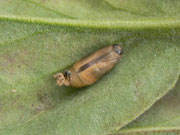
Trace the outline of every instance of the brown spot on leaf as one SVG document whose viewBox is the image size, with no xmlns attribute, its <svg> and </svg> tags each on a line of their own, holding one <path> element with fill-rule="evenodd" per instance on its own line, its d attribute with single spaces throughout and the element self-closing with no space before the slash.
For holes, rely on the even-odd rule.
<svg viewBox="0 0 180 135">
<path fill-rule="evenodd" d="M 15 73 L 15 69 L 17 69 L 14 67 L 19 67 L 20 69 L 21 65 L 28 63 L 26 61 L 26 59 L 28 54 L 29 54 L 27 50 L 25 49 L 21 50 L 17 50 L 14 52 L 8 52 L 5 54 L 0 55 L 0 68 L 2 72 L 7 72 L 11 75 L 13 75 Z"/>
<path fill-rule="evenodd" d="M 39 104 L 35 106 L 36 105 L 32 104 L 32 108 L 33 106 L 36 113 L 49 109 L 53 106 L 51 102 L 50 101 L 48 94 L 44 92 L 41 91 L 37 93 L 37 96 L 40 103 Z"/>
<path fill-rule="evenodd" d="M 143 96 L 143 92 L 142 94 L 139 89 L 141 89 L 142 86 L 143 88 L 143 83 L 142 82 L 138 80 L 138 82 L 137 80 L 135 85 L 136 89 L 134 91 L 135 96 L 138 98 L 138 97 L 142 97 Z"/>
<path fill-rule="evenodd" d="M 20 105 L 19 104 L 18 109 L 23 110 L 24 109 L 23 105 Z"/>
</svg>

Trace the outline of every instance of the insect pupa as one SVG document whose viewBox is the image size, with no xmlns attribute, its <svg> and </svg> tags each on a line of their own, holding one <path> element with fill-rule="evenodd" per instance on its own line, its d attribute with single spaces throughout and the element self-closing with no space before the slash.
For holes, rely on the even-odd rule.
<svg viewBox="0 0 180 135">
<path fill-rule="evenodd" d="M 87 57 L 82 59 L 78 61 L 68 70 L 64 71 L 64 73 L 58 73 L 55 75 L 54 76 L 56 80 L 58 85 L 60 86 L 64 85 L 78 88 L 83 87 L 90 85 L 94 83 L 98 80 L 105 74 L 111 70 L 118 62 L 122 56 L 122 48 L 117 44 L 113 44 L 115 45 L 108 46 L 96 51 Z"/>
</svg>

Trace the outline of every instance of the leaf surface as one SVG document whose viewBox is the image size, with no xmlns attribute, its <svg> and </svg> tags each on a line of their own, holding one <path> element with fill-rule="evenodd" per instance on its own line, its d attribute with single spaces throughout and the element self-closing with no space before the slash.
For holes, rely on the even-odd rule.
<svg viewBox="0 0 180 135">
<path fill-rule="evenodd" d="M 120 135 L 125 135 L 129 134 L 134 135 L 139 135 L 143 134 L 152 135 L 162 135 L 167 134 L 172 135 L 176 135 L 180 134 L 180 113 L 179 115 L 180 109 L 180 104 L 179 106 L 180 100 L 180 79 L 177 83 L 175 88 L 170 91 L 169 92 L 168 94 L 152 106 L 152 108 L 146 112 L 136 120 L 131 123 L 121 130 L 119 132 Z"/>
<path fill-rule="evenodd" d="M 178 8 L 177 6 L 170 15 L 169 10 L 164 16 L 147 15 L 149 18 L 140 15 L 140 11 L 134 10 L 130 12 L 125 10 L 114 9 L 109 1 L 80 1 L 72 0 L 68 4 L 66 0 L 58 1 L 50 1 L 10 0 L 8 1 L 0 0 L 0 87 L 0 134 L 43 134 L 84 135 L 109 134 L 123 127 L 136 118 L 149 108 L 152 104 L 167 93 L 175 84 L 178 78 L 180 71 L 180 21 L 177 16 L 179 12 L 174 13 Z M 123 57 L 114 69 L 95 84 L 89 87 L 81 89 L 76 89 L 68 87 L 58 87 L 53 77 L 54 74 L 69 68 L 73 63 L 98 49 L 116 43 L 121 44 L 124 52 Z M 147 12 L 142 7 L 143 15 Z M 157 11 L 152 11 L 155 13 L 162 14 Z M 165 0 L 164 5 L 169 5 Z M 20 8 L 16 8 L 19 4 Z M 135 14 L 131 12 L 139 12 Z"/>
</svg>

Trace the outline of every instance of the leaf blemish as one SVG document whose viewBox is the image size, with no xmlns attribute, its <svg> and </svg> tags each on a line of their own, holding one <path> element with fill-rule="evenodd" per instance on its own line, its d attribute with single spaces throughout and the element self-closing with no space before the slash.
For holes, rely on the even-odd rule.
<svg viewBox="0 0 180 135">
<path fill-rule="evenodd" d="M 39 92 L 38 94 L 37 92 L 38 101 L 39 99 L 39 104 L 37 105 L 32 104 L 31 106 L 33 107 L 36 113 L 38 113 L 44 110 L 46 110 L 52 107 L 53 106 L 52 103 L 51 103 L 47 93 Z"/>
</svg>

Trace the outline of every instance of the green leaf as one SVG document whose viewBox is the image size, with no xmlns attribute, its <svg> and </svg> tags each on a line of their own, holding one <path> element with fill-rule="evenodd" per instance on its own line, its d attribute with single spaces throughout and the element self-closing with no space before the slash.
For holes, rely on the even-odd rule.
<svg viewBox="0 0 180 135">
<path fill-rule="evenodd" d="M 55 11 L 50 9 L 47 7 L 43 7 L 43 6 L 32 3 L 25 0 L 10 0 L 6 1 L 2 0 L 0 2 L 0 11 L 1 15 L 6 15 L 11 16 L 13 15 L 25 17 L 25 16 L 32 17 L 39 17 L 56 18 L 69 18 L 69 17 L 59 13 Z"/>
<path fill-rule="evenodd" d="M 173 90 L 172 90 L 164 97 L 152 106 L 151 109 L 144 113 L 143 115 L 133 122 L 126 127 L 119 131 L 119 134 L 122 135 L 129 135 L 127 134 L 136 135 L 146 134 L 149 135 L 162 135 L 166 134 L 171 135 L 178 135 L 180 132 L 180 113 L 179 115 L 180 109 L 180 79 Z"/>
<path fill-rule="evenodd" d="M 129 20 L 140 18 L 152 17 L 163 18 L 171 17 L 175 18 L 179 18 L 180 12 L 180 2 L 177 0 L 170 1 L 168 0 L 153 0 L 149 1 L 143 0 L 128 0 L 124 1 L 120 0 L 68 0 L 70 1 L 64 0 L 7 0 L 9 1 L 1 0 L 0 3 L 0 13 L 4 15 L 10 15 L 27 16 L 36 17 L 59 18 L 81 19 L 90 20 L 110 20 L 125 19 Z"/>
<path fill-rule="evenodd" d="M 65 0 L 57 1 L 48 1 L 12 0 L 6 1 L 0 0 L 0 102 L 0 134 L 18 134 L 37 134 L 90 135 L 108 134 L 120 129 L 146 111 L 150 106 L 174 87 L 180 73 L 180 21 L 177 16 L 179 8 L 175 6 L 172 13 L 168 9 L 159 19 L 158 15 L 163 14 L 156 11 L 150 15 L 147 14 L 150 18 L 140 15 L 143 10 L 146 15 L 145 7 L 138 10 L 127 11 L 128 7 L 124 4 L 124 10 L 117 9 L 112 6 L 112 2 L 106 1 L 71 0 L 71 3 Z M 76 61 L 103 47 L 115 43 L 119 43 L 123 48 L 123 57 L 114 69 L 95 84 L 89 87 L 80 89 L 76 89 L 68 87 L 58 87 L 53 77 L 54 74 L 65 69 L 70 67 Z M 162 0 L 165 6 L 171 7 L 171 3 Z M 176 5 L 180 3 L 176 0 Z M 132 12 L 140 12 L 135 14 Z"/>
</svg>

